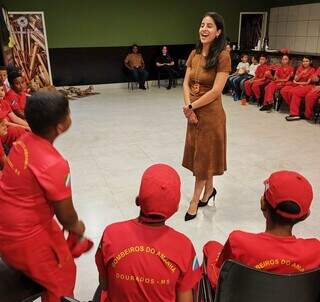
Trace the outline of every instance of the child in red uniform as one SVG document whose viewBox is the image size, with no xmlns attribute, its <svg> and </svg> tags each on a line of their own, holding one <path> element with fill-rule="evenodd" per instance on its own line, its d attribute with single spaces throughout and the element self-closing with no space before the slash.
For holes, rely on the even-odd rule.
<svg viewBox="0 0 320 302">
<path fill-rule="evenodd" d="M 19 117 L 23 119 L 25 118 L 24 111 L 26 103 L 27 94 L 24 92 L 25 84 L 25 80 L 22 75 L 20 71 L 16 70 L 14 70 L 9 73 L 8 78 L 11 88 L 6 94 L 6 98 L 10 105 L 14 113 Z"/>
<path fill-rule="evenodd" d="M 317 86 L 313 87 L 312 90 L 307 93 L 305 97 L 305 118 L 309 120 L 311 120 L 313 117 L 313 112 L 314 106 L 316 102 L 320 97 L 320 67 L 319 67 L 316 72 L 314 80 L 316 82 L 318 82 Z"/>
<path fill-rule="evenodd" d="M 14 127 L 17 134 L 22 135 L 25 131 L 26 130 L 30 130 L 28 123 L 24 120 L 15 115 L 16 114 L 12 111 L 11 107 L 5 98 L 5 88 L 1 81 L 0 83 L 0 111 L 5 113 L 5 118 L 9 127 Z"/>
<path fill-rule="evenodd" d="M 266 232 L 256 234 L 233 230 L 224 246 L 217 242 L 211 241 L 206 244 L 204 248 L 204 252 L 207 256 L 208 270 L 209 278 L 213 286 L 216 286 L 220 269 L 226 260 L 231 259 L 255 268 L 271 272 L 282 273 L 297 273 L 312 270 L 320 267 L 320 241 L 316 239 L 308 239 L 296 238 L 292 233 L 292 229 L 295 224 L 304 220 L 309 216 L 311 203 L 313 198 L 313 190 L 311 184 L 301 174 L 291 171 L 279 171 L 272 174 L 265 182 L 265 190 L 261 200 L 261 209 L 263 214 L 266 219 Z"/>
<path fill-rule="evenodd" d="M 21 271 L 41 285 L 47 290 L 43 297 L 43 301 L 58 302 L 61 296 L 73 296 L 76 276 L 76 267 L 63 233 L 55 218 L 56 217 L 65 230 L 71 231 L 79 236 L 83 235 L 85 228 L 73 207 L 69 166 L 67 162 L 52 145 L 56 138 L 70 127 L 71 121 L 68 101 L 66 97 L 57 92 L 39 92 L 30 97 L 25 110 L 26 118 L 32 130 L 17 141 L 12 148 L 7 158 L 0 183 L 0 253 L 3 260 L 9 265 Z"/>
<path fill-rule="evenodd" d="M 281 62 L 281 66 L 279 66 L 276 70 L 273 81 L 270 82 L 265 88 L 264 102 L 262 108 L 261 106 L 260 111 L 268 111 L 273 107 L 274 97 L 274 93 L 282 88 L 289 83 L 290 79 L 292 78 L 294 74 L 294 70 L 292 66 L 290 65 L 290 61 L 289 56 L 286 54 L 282 56 Z"/>
<path fill-rule="evenodd" d="M 261 88 L 262 88 L 270 82 L 272 78 L 270 67 L 267 57 L 264 55 L 260 55 L 259 65 L 256 70 L 255 75 L 252 79 L 247 80 L 244 84 L 245 93 L 251 102 L 254 101 L 258 101 L 258 103 L 261 103 L 260 96 L 261 98 Z"/>
<path fill-rule="evenodd" d="M 10 90 L 10 86 L 8 81 L 8 77 L 7 68 L 6 66 L 0 66 L 0 82 L 2 82 L 4 86 L 5 93 L 6 93 Z"/>
<path fill-rule="evenodd" d="M 178 210 L 180 199 L 180 177 L 174 169 L 164 164 L 158 164 L 150 167 L 145 171 L 142 177 L 139 195 L 136 200 L 141 209 L 139 218 L 117 223 L 107 226 L 103 234 L 100 245 L 96 254 L 96 262 L 99 273 L 100 284 L 108 297 L 105 301 L 120 302 L 153 301 L 162 302 L 193 302 L 192 289 L 201 278 L 201 271 L 198 266 L 195 250 L 190 240 L 184 235 L 165 225 L 165 221 Z"/>
<path fill-rule="evenodd" d="M 293 83 L 288 83 L 285 87 L 281 89 L 280 93 L 285 102 L 290 106 L 290 115 L 286 117 L 286 121 L 299 120 L 300 118 L 299 113 L 301 98 L 307 94 L 312 88 L 310 84 L 312 79 L 314 76 L 315 69 L 311 65 L 311 61 L 309 57 L 304 57 L 302 63 L 298 68 L 295 74 Z"/>
</svg>

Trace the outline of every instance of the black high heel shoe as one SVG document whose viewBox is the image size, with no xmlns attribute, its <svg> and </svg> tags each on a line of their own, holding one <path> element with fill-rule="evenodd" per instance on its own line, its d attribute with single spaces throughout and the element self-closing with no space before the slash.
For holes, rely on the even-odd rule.
<svg viewBox="0 0 320 302">
<path fill-rule="evenodd" d="M 217 193 L 216 189 L 214 187 L 213 190 L 212 194 L 211 194 L 206 202 L 204 202 L 200 200 L 198 204 L 198 207 L 203 207 L 207 206 L 210 199 L 213 198 L 213 201 L 215 201 L 215 197 Z"/>
<path fill-rule="evenodd" d="M 185 216 L 184 220 L 187 221 L 191 220 L 195 218 L 196 218 L 198 212 L 199 204 L 198 204 L 196 212 L 196 214 L 192 214 L 194 215 L 188 213 L 188 211 L 185 215 Z"/>
</svg>

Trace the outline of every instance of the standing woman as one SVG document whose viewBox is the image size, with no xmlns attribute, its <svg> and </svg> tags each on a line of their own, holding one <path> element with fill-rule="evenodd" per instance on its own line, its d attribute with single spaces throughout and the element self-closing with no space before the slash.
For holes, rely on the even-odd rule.
<svg viewBox="0 0 320 302">
<path fill-rule="evenodd" d="M 199 36 L 200 40 L 196 49 L 192 51 L 187 62 L 187 69 L 183 85 L 184 89 L 184 101 L 185 105 L 183 111 L 188 122 L 183 162 L 183 166 L 193 172 L 195 179 L 195 184 L 193 196 L 188 211 L 185 216 L 185 221 L 195 218 L 197 214 L 198 207 L 202 207 L 207 205 L 210 198 L 214 199 L 217 192 L 213 185 L 213 176 L 218 175 L 222 175 L 226 169 L 226 116 L 222 105 L 221 94 L 231 70 L 231 61 L 229 53 L 225 50 L 225 42 L 224 22 L 222 17 L 216 13 L 212 12 L 208 12 L 204 16 L 201 22 L 199 30 Z M 199 200 L 203 190 L 204 193 L 201 201 Z"/>
</svg>

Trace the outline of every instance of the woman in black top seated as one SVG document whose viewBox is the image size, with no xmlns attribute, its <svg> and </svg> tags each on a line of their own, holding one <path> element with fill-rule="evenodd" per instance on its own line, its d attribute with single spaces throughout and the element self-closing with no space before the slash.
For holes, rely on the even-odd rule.
<svg viewBox="0 0 320 302">
<path fill-rule="evenodd" d="M 177 71 L 174 68 L 175 63 L 168 53 L 168 49 L 167 46 L 163 46 L 162 49 L 162 53 L 156 60 L 156 65 L 158 69 L 158 72 L 166 73 L 168 76 L 169 80 L 169 84 L 167 88 L 167 89 L 171 89 L 173 80 L 174 77 L 175 79 L 178 75 Z"/>
</svg>

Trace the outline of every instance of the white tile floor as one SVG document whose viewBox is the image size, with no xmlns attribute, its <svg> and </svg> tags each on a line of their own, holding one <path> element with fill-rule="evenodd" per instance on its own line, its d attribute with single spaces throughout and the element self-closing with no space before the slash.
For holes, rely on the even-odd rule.
<svg viewBox="0 0 320 302">
<path fill-rule="evenodd" d="M 105 226 L 113 222 L 134 217 L 139 212 L 134 203 L 143 170 L 152 163 L 163 162 L 170 164 L 179 171 L 183 184 L 183 194 L 179 212 L 168 223 L 187 235 L 192 239 L 200 257 L 203 244 L 211 239 L 224 241 L 231 230 L 240 229 L 256 232 L 264 230 L 264 221 L 259 209 L 259 199 L 263 188 L 262 181 L 273 171 L 279 169 L 291 169 L 300 171 L 310 179 L 315 188 L 315 199 L 311 216 L 307 221 L 296 227 L 296 234 L 303 236 L 318 236 L 320 231 L 320 202 L 319 198 L 320 170 L 320 126 L 303 121 L 289 123 L 284 120 L 284 113 L 259 113 L 256 106 L 243 106 L 232 101 L 230 97 L 223 97 L 224 106 L 227 114 L 228 140 L 228 170 L 225 175 L 216 178 L 216 187 L 218 191 L 216 206 L 200 210 L 196 220 L 186 223 L 182 220 L 193 190 L 193 178 L 190 172 L 181 167 L 186 122 L 182 113 L 182 93 L 181 86 L 169 91 L 164 88 L 151 87 L 149 91 L 129 91 L 124 88 L 111 88 L 107 86 L 96 86 L 97 90 L 102 94 L 71 102 L 73 125 L 71 130 L 57 141 L 56 145 L 69 161 L 71 165 L 74 202 L 80 216 L 86 222 L 88 235 L 97 243 Z M 94 263 L 94 250 L 77 260 L 78 274 L 76 296 L 83 300 L 90 299 L 97 284 L 97 274 Z"/>
</svg>

